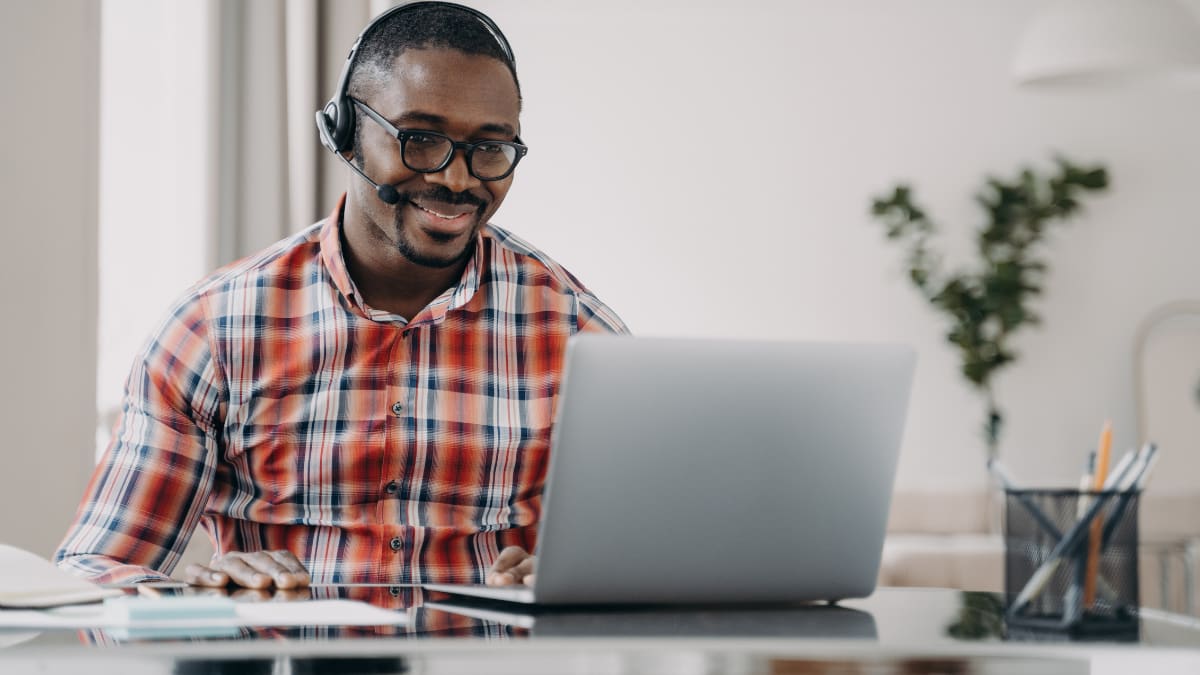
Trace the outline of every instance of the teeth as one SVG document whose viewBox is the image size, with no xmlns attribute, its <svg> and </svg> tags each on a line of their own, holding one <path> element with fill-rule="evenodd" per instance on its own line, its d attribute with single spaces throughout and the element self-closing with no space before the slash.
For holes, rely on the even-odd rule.
<svg viewBox="0 0 1200 675">
<path fill-rule="evenodd" d="M 418 205 L 418 208 L 437 217 L 443 219 L 449 220 L 454 219 L 458 217 L 463 214 L 448 215 L 440 213 Z"/>
</svg>

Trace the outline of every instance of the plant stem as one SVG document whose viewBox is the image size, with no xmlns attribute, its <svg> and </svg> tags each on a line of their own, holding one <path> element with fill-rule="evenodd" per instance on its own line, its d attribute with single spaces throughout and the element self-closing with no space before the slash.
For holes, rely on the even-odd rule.
<svg viewBox="0 0 1200 675">
<path fill-rule="evenodd" d="M 985 424 L 985 439 L 987 447 L 987 457 L 989 462 L 997 459 L 999 449 L 998 445 L 1003 422 L 1003 416 L 996 404 L 994 394 L 990 385 L 983 388 L 987 404 L 987 420 Z"/>
</svg>

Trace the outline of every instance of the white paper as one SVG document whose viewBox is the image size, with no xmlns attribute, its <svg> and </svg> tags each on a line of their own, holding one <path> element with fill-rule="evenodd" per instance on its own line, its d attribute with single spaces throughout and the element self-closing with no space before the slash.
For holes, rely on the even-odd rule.
<svg viewBox="0 0 1200 675">
<path fill-rule="evenodd" d="M 52 563 L 30 552 L 10 545 L 0 544 L 0 607 L 48 607 L 67 604 L 93 602 L 108 597 L 122 595 L 120 590 L 104 589 L 93 583 L 59 568 Z"/>
<path fill-rule="evenodd" d="M 107 611 L 103 605 L 72 606 L 45 610 L 0 610 L 0 628 L 57 629 L 114 628 L 144 629 L 195 628 L 258 626 L 284 627 L 293 626 L 358 626 L 403 625 L 409 621 L 404 613 L 382 609 L 361 601 L 334 599 L 326 600 L 274 602 L 236 602 L 236 615 L 232 617 L 189 619 L 188 618 L 128 621 Z"/>
</svg>

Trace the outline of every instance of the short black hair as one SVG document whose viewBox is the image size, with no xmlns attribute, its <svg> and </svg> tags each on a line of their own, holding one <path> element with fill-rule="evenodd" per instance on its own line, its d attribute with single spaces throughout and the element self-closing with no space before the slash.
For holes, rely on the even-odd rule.
<svg viewBox="0 0 1200 675">
<path fill-rule="evenodd" d="M 521 102 L 521 90 L 514 63 L 500 43 L 501 37 L 497 35 L 478 17 L 469 11 L 451 6 L 431 5 L 398 11 L 380 21 L 361 39 L 347 85 L 347 96 L 364 100 L 391 80 L 394 61 L 407 49 L 449 48 L 473 55 L 487 56 L 501 61 L 510 71 L 517 89 L 518 101 Z M 353 147 L 355 161 L 362 167 L 361 137 L 362 119 L 357 107 L 351 106 L 355 116 Z"/>
<path fill-rule="evenodd" d="M 396 12 L 371 28 L 359 46 L 348 84 L 348 95 L 362 99 L 390 80 L 395 59 L 408 49 L 445 48 L 457 50 L 468 54 L 492 57 L 504 63 L 512 75 L 520 99 L 520 86 L 514 63 L 500 43 L 501 37 L 497 35 L 478 17 L 464 9 L 443 5 L 431 5 Z"/>
</svg>

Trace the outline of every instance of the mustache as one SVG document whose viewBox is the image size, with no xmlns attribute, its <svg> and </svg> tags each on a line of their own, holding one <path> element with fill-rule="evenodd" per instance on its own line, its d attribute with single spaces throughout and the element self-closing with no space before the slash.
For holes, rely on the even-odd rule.
<svg viewBox="0 0 1200 675">
<path fill-rule="evenodd" d="M 422 201 L 437 202 L 454 205 L 471 205 L 481 208 L 486 205 L 486 201 L 468 192 L 454 192 L 441 184 L 419 192 L 403 192 L 399 194 L 402 200 L 411 202 L 415 200 Z"/>
</svg>

